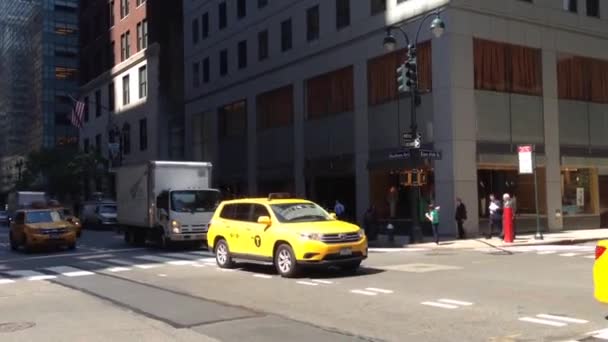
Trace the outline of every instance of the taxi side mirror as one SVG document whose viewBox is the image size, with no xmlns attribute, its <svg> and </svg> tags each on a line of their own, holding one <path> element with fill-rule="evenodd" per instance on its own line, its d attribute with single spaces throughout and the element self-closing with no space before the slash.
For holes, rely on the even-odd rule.
<svg viewBox="0 0 608 342">
<path fill-rule="evenodd" d="M 337 220 L 337 215 L 334 213 L 330 213 L 329 215 L 332 220 Z"/>
<path fill-rule="evenodd" d="M 258 224 L 262 224 L 266 226 L 266 228 L 270 227 L 272 222 L 271 223 L 271 218 L 268 216 L 260 216 L 259 218 L 258 216 L 257 222 Z"/>
</svg>

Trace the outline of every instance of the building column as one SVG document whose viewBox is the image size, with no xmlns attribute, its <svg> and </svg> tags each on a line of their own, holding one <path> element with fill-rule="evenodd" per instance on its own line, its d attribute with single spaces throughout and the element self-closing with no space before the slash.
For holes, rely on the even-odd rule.
<svg viewBox="0 0 608 342">
<path fill-rule="evenodd" d="M 363 216 L 370 203 L 370 192 L 368 163 L 369 155 L 368 106 L 368 94 L 367 63 L 364 59 L 355 63 L 354 68 L 354 128 L 355 132 L 354 151 L 355 183 L 356 185 L 356 206 L 357 212 L 355 218 L 362 223 Z"/>
<path fill-rule="evenodd" d="M 556 212 L 561 214 L 562 206 L 561 179 L 560 144 L 559 141 L 559 113 L 557 79 L 557 52 L 552 50 L 542 49 L 543 99 L 544 133 L 545 145 L 546 167 L 546 183 L 547 215 L 548 227 L 549 231 L 560 231 L 563 227 L 562 221 L 556 219 Z"/>
<path fill-rule="evenodd" d="M 257 105 L 256 96 L 249 96 L 246 103 L 247 111 L 247 180 L 248 192 L 250 196 L 257 196 L 257 119 Z"/>
<path fill-rule="evenodd" d="M 479 228 L 476 146 L 476 112 L 474 80 L 473 40 L 471 36 L 448 31 L 440 38 L 432 40 L 434 132 L 434 148 L 442 152 L 442 159 L 435 162 L 435 200 L 441 208 L 441 223 L 439 229 L 441 235 L 457 236 L 457 226 L 454 219 L 455 209 L 455 198 L 460 197 L 466 206 L 468 219 L 465 223 L 466 235 L 470 237 L 478 236 Z"/>
<path fill-rule="evenodd" d="M 203 114 L 205 122 L 209 122 L 210 127 L 209 130 L 210 135 L 208 139 L 210 155 L 208 157 L 209 161 L 211 161 L 213 166 L 212 173 L 212 184 L 219 185 L 219 183 L 222 165 L 219 164 L 219 123 L 218 116 L 219 114 L 217 110 L 214 110 L 207 113 Z"/>
<path fill-rule="evenodd" d="M 295 191 L 297 196 L 302 198 L 306 197 L 306 176 L 304 171 L 305 165 L 304 131 L 305 108 L 304 81 L 296 80 L 293 85 L 294 118 L 293 130 L 294 142 L 294 157 L 293 161 L 294 169 L 294 175 Z"/>
</svg>

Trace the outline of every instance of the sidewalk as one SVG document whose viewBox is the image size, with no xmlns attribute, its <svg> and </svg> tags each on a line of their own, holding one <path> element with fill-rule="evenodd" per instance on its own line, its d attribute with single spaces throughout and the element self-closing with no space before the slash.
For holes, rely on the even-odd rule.
<svg viewBox="0 0 608 342">
<path fill-rule="evenodd" d="M 426 248 L 442 248 L 465 249 L 473 249 L 483 247 L 500 247 L 523 246 L 570 244 L 574 244 L 595 241 L 604 239 L 608 239 L 608 229 L 592 229 L 590 230 L 569 230 L 552 233 L 546 233 L 543 240 L 534 240 L 534 234 L 526 234 L 518 235 L 513 243 L 506 243 L 497 237 L 490 239 L 481 238 L 459 240 L 451 238 L 441 238 L 439 247 L 434 243 L 432 237 L 425 237 L 423 243 L 411 244 L 404 243 L 402 239 L 398 239 L 393 243 L 382 241 L 372 241 L 369 243 L 370 247 L 384 247 L 405 248 L 412 246 Z"/>
</svg>

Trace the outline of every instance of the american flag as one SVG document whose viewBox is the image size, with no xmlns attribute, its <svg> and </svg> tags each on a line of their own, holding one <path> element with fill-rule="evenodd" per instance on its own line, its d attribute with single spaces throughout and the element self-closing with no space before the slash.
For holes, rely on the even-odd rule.
<svg viewBox="0 0 608 342">
<path fill-rule="evenodd" d="M 81 101 L 75 101 L 75 104 L 73 108 L 70 116 L 70 120 L 72 125 L 78 128 L 82 128 L 83 124 L 83 116 L 85 107 L 85 103 Z"/>
</svg>

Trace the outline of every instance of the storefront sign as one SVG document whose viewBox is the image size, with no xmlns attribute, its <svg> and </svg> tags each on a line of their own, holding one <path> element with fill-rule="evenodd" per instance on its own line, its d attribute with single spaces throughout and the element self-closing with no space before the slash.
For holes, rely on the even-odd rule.
<svg viewBox="0 0 608 342">
<path fill-rule="evenodd" d="M 429 150 L 420 150 L 420 157 L 425 159 L 440 160 L 442 159 L 442 156 L 441 151 Z"/>
<path fill-rule="evenodd" d="M 532 153 L 533 153 L 533 145 L 523 145 L 518 147 L 519 171 L 520 174 L 533 174 L 534 172 L 533 157 Z"/>
<path fill-rule="evenodd" d="M 392 160 L 395 159 L 406 159 L 410 158 L 410 154 L 411 155 L 409 151 L 401 151 L 403 152 L 390 153 L 388 157 L 388 158 Z"/>
<path fill-rule="evenodd" d="M 584 198 L 585 191 L 584 193 L 584 188 L 580 187 L 577 187 L 576 192 L 576 203 L 578 207 L 584 207 L 585 203 Z"/>
</svg>

